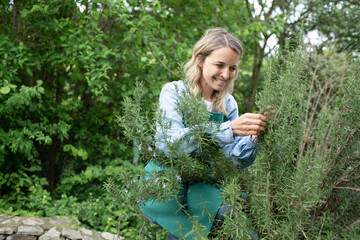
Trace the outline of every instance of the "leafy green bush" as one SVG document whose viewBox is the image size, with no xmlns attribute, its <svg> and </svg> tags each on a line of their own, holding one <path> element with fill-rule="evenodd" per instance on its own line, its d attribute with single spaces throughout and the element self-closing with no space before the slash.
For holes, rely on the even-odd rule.
<svg viewBox="0 0 360 240">
<path fill-rule="evenodd" d="M 138 219 L 135 216 L 123 217 L 134 211 L 132 207 L 120 202 L 114 202 L 112 198 L 103 190 L 102 186 L 106 179 L 111 178 L 117 179 L 122 172 L 134 172 L 134 174 L 140 174 L 144 166 L 134 166 L 129 162 L 119 161 L 114 160 L 113 166 L 110 165 L 105 168 L 90 166 L 84 171 L 78 175 L 72 177 L 64 178 L 62 183 L 55 193 L 51 194 L 44 189 L 45 179 L 39 179 L 29 185 L 29 192 L 24 192 L 19 189 L 17 192 L 9 197 L 4 196 L 0 201 L 1 204 L 0 213 L 14 215 L 48 217 L 66 216 L 71 218 L 76 224 L 79 223 L 89 229 L 94 229 L 100 231 L 108 231 L 114 233 L 118 233 L 119 228 L 121 231 L 121 236 L 126 236 L 134 239 L 139 233 L 143 222 Z M 90 189 L 88 185 L 94 185 Z M 68 192 L 68 194 L 63 193 Z"/>
<path fill-rule="evenodd" d="M 166 32 L 160 28 L 158 20 L 145 11 L 128 11 L 138 3 L 133 2 L 131 6 L 119 1 L 83 1 L 63 0 L 45 1 L 31 0 L 22 2 L 16 1 L 0 2 L 0 54 L 2 58 L 0 65 L 0 212 L 21 215 L 52 216 L 71 213 L 72 205 L 77 206 L 79 216 L 73 216 L 89 227 L 101 230 L 108 229 L 116 233 L 118 214 L 129 207 L 122 205 L 120 209 L 115 209 L 104 193 L 102 186 L 108 176 L 114 177 L 129 166 L 122 162 L 135 160 L 131 143 L 125 144 L 121 132 L 116 123 L 116 115 L 122 114 L 120 106 L 123 97 L 133 93 L 132 85 L 135 79 L 142 79 L 148 87 L 146 105 L 150 105 L 158 95 L 161 86 L 166 79 L 159 81 L 157 76 L 162 75 L 169 79 L 173 75 L 158 60 L 167 61 L 163 50 L 157 46 L 158 40 L 166 39 Z M 130 235 L 131 226 L 138 226 L 137 219 L 121 220 L 121 228 Z M 147 3 L 151 9 L 160 3 Z M 172 46 L 172 41 L 167 40 L 167 44 Z M 184 51 L 178 50 L 184 56 Z"/>
<path fill-rule="evenodd" d="M 125 115 L 120 106 L 123 98 L 132 94 L 134 81 L 144 81 L 144 99 L 143 106 L 149 108 L 156 99 L 164 82 L 175 80 L 179 76 L 178 63 L 184 62 L 190 53 L 192 44 L 208 27 L 222 24 L 237 34 L 247 47 L 242 61 L 246 69 L 237 85 L 243 89 L 233 94 L 240 101 L 249 94 L 246 80 L 251 78 L 251 66 L 261 66 L 251 54 L 256 54 L 262 30 L 279 33 L 285 22 L 287 16 L 280 16 L 270 22 L 248 18 L 248 9 L 243 2 L 224 2 L 219 5 L 217 1 L 204 1 L 200 9 L 197 2 L 149 1 L 110 1 L 106 0 L 94 1 L 55 0 L 51 1 L 28 0 L 24 1 L 0 1 L 0 8 L 0 197 L 0 213 L 43 216 L 69 213 L 69 206 L 73 204 L 79 206 L 77 213 L 84 216 L 75 216 L 89 226 L 114 230 L 119 212 L 126 214 L 131 207 L 124 205 L 112 206 L 113 202 L 108 201 L 102 189 L 103 182 L 108 177 L 117 178 L 118 165 L 125 167 L 120 170 L 133 168 L 120 162 L 138 159 L 133 153 L 136 142 L 125 143 L 122 131 L 118 128 L 115 115 Z M 131 229 L 141 229 L 142 219 L 133 216 L 128 220 L 122 220 L 122 230 L 134 238 L 135 234 Z M 144 225 L 143 232 L 147 229 L 152 239 L 160 237 L 163 232 L 157 228 L 151 229 Z M 93 206 L 91 211 L 104 216 L 102 220 L 84 213 L 88 206 Z M 213 15 L 214 9 L 219 9 L 228 14 Z M 106 199 L 106 208 L 100 208 L 104 206 L 100 199 Z M 82 206 L 82 202 L 86 202 L 87 206 Z"/>
<path fill-rule="evenodd" d="M 360 235 L 360 230 L 357 223 L 360 216 L 355 210 L 359 207 L 359 203 L 360 143 L 360 98 L 359 60 L 350 54 L 337 52 L 331 47 L 322 53 L 308 52 L 303 45 L 290 51 L 286 51 L 277 57 L 272 59 L 263 91 L 258 94 L 257 105 L 261 110 L 270 105 L 276 112 L 271 118 L 260 153 L 255 165 L 244 178 L 242 184 L 250 196 L 251 216 L 261 236 L 272 239 L 332 239 L 336 238 L 357 239 Z"/>
<path fill-rule="evenodd" d="M 137 210 L 136 214 L 142 216 L 138 204 L 151 199 L 161 201 L 169 197 L 177 197 L 180 185 L 177 176 L 199 176 L 204 181 L 215 181 L 223 192 L 223 200 L 232 207 L 232 216 L 226 218 L 223 227 L 214 233 L 218 239 L 249 237 L 251 225 L 261 238 L 272 239 L 336 238 L 357 239 L 360 235 L 358 223 L 360 216 L 355 210 L 359 207 L 360 135 L 359 62 L 349 54 L 336 52 L 332 47 L 323 53 L 310 52 L 302 44 L 278 55 L 272 59 L 263 92 L 259 92 L 257 104 L 260 109 L 274 110 L 275 114 L 269 115 L 268 126 L 255 165 L 245 170 L 232 171 L 233 167 L 224 167 L 227 171 L 217 171 L 216 163 L 179 152 L 179 142 L 168 143 L 168 158 L 154 148 L 154 122 L 141 108 L 141 97 L 143 93 L 141 86 L 135 91 L 134 98 L 125 100 L 124 104 L 127 114 L 119 120 L 128 139 L 139 143 L 140 156 L 145 162 L 155 158 L 157 163 L 167 167 L 167 171 L 160 171 L 154 175 L 152 180 L 138 181 L 137 175 L 130 171 L 122 174 L 118 181 L 108 181 L 106 187 L 116 198 Z M 188 116 L 195 142 L 202 149 L 204 156 L 208 154 L 219 162 L 225 157 L 213 149 L 214 140 L 202 134 L 202 123 L 206 123 L 206 110 L 201 108 L 196 99 L 190 99 L 190 107 L 180 99 L 179 110 L 184 116 Z M 195 220 L 193 230 L 199 239 L 205 238 L 200 227 Z M 202 163 L 210 164 L 215 175 L 211 175 Z M 163 120 L 160 112 L 158 120 L 160 126 L 169 127 Z M 243 192 L 248 193 L 247 204 L 244 205 Z M 127 188 L 122 187 L 127 183 Z"/>
</svg>

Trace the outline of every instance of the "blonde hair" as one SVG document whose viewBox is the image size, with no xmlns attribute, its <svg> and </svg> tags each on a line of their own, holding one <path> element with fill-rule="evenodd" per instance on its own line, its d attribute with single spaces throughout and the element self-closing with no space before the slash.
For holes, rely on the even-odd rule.
<svg viewBox="0 0 360 240">
<path fill-rule="evenodd" d="M 192 58 L 185 64 L 184 69 L 186 80 L 188 81 L 190 90 L 192 94 L 197 95 L 202 92 L 202 88 L 200 84 L 201 70 L 199 64 L 200 63 L 215 50 L 224 47 L 229 47 L 235 51 L 241 58 L 243 50 L 243 47 L 240 41 L 226 30 L 223 28 L 213 28 L 207 30 L 203 36 L 197 42 L 194 46 L 193 51 Z M 216 111 L 221 113 L 227 114 L 225 107 L 225 101 L 228 93 L 230 94 L 233 92 L 235 79 L 238 77 L 238 70 L 237 70 L 233 79 L 231 79 L 229 84 L 225 85 L 225 87 L 220 91 L 215 91 L 213 95 L 213 105 Z"/>
</svg>

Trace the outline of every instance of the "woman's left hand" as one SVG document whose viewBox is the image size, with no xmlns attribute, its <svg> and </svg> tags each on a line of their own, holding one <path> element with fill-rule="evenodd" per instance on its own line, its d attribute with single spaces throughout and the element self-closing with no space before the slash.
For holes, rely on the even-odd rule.
<svg viewBox="0 0 360 240">
<path fill-rule="evenodd" d="M 266 122 L 265 124 L 266 117 L 260 114 L 249 113 L 245 113 L 230 123 L 230 127 L 232 128 L 234 136 L 240 136 L 257 135 L 266 128 Z"/>
</svg>

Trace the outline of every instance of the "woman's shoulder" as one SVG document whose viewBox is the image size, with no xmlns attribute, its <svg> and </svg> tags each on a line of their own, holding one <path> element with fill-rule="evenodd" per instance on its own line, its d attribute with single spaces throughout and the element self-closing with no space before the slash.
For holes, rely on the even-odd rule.
<svg viewBox="0 0 360 240">
<path fill-rule="evenodd" d="M 226 98 L 226 102 L 236 102 L 236 101 L 232 94 L 228 93 L 227 92 Z"/>
<path fill-rule="evenodd" d="M 162 88 L 160 95 L 164 94 L 179 95 L 183 92 L 186 91 L 186 83 L 184 81 L 180 80 L 178 81 L 174 81 L 166 83 Z"/>
<path fill-rule="evenodd" d="M 162 89 L 173 90 L 184 90 L 186 87 L 185 82 L 182 80 L 178 80 L 180 81 L 175 81 L 169 82 L 165 84 L 164 84 Z"/>
<path fill-rule="evenodd" d="M 231 112 L 232 110 L 236 108 L 237 110 L 238 106 L 237 103 L 234 97 L 229 93 L 228 93 L 226 97 L 225 103 L 225 107 L 227 112 Z"/>
<path fill-rule="evenodd" d="M 184 90 L 186 89 L 185 84 L 183 81 L 173 81 L 167 83 L 163 85 L 161 92 L 160 91 L 159 102 L 160 108 L 164 109 L 169 112 L 174 111 L 175 108 L 178 104 L 179 98 Z"/>
</svg>

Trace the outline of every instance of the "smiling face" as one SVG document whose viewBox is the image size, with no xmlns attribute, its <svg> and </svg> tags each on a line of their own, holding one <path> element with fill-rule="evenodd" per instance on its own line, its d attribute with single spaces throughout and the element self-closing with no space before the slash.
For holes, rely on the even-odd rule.
<svg viewBox="0 0 360 240">
<path fill-rule="evenodd" d="M 211 54 L 204 59 L 199 65 L 201 67 L 202 71 L 200 79 L 200 84 L 202 88 L 202 97 L 211 102 L 214 91 L 220 91 L 228 84 L 233 80 L 238 70 L 238 64 L 240 60 L 240 56 L 232 49 L 229 47 L 221 47 L 211 52 Z"/>
</svg>

